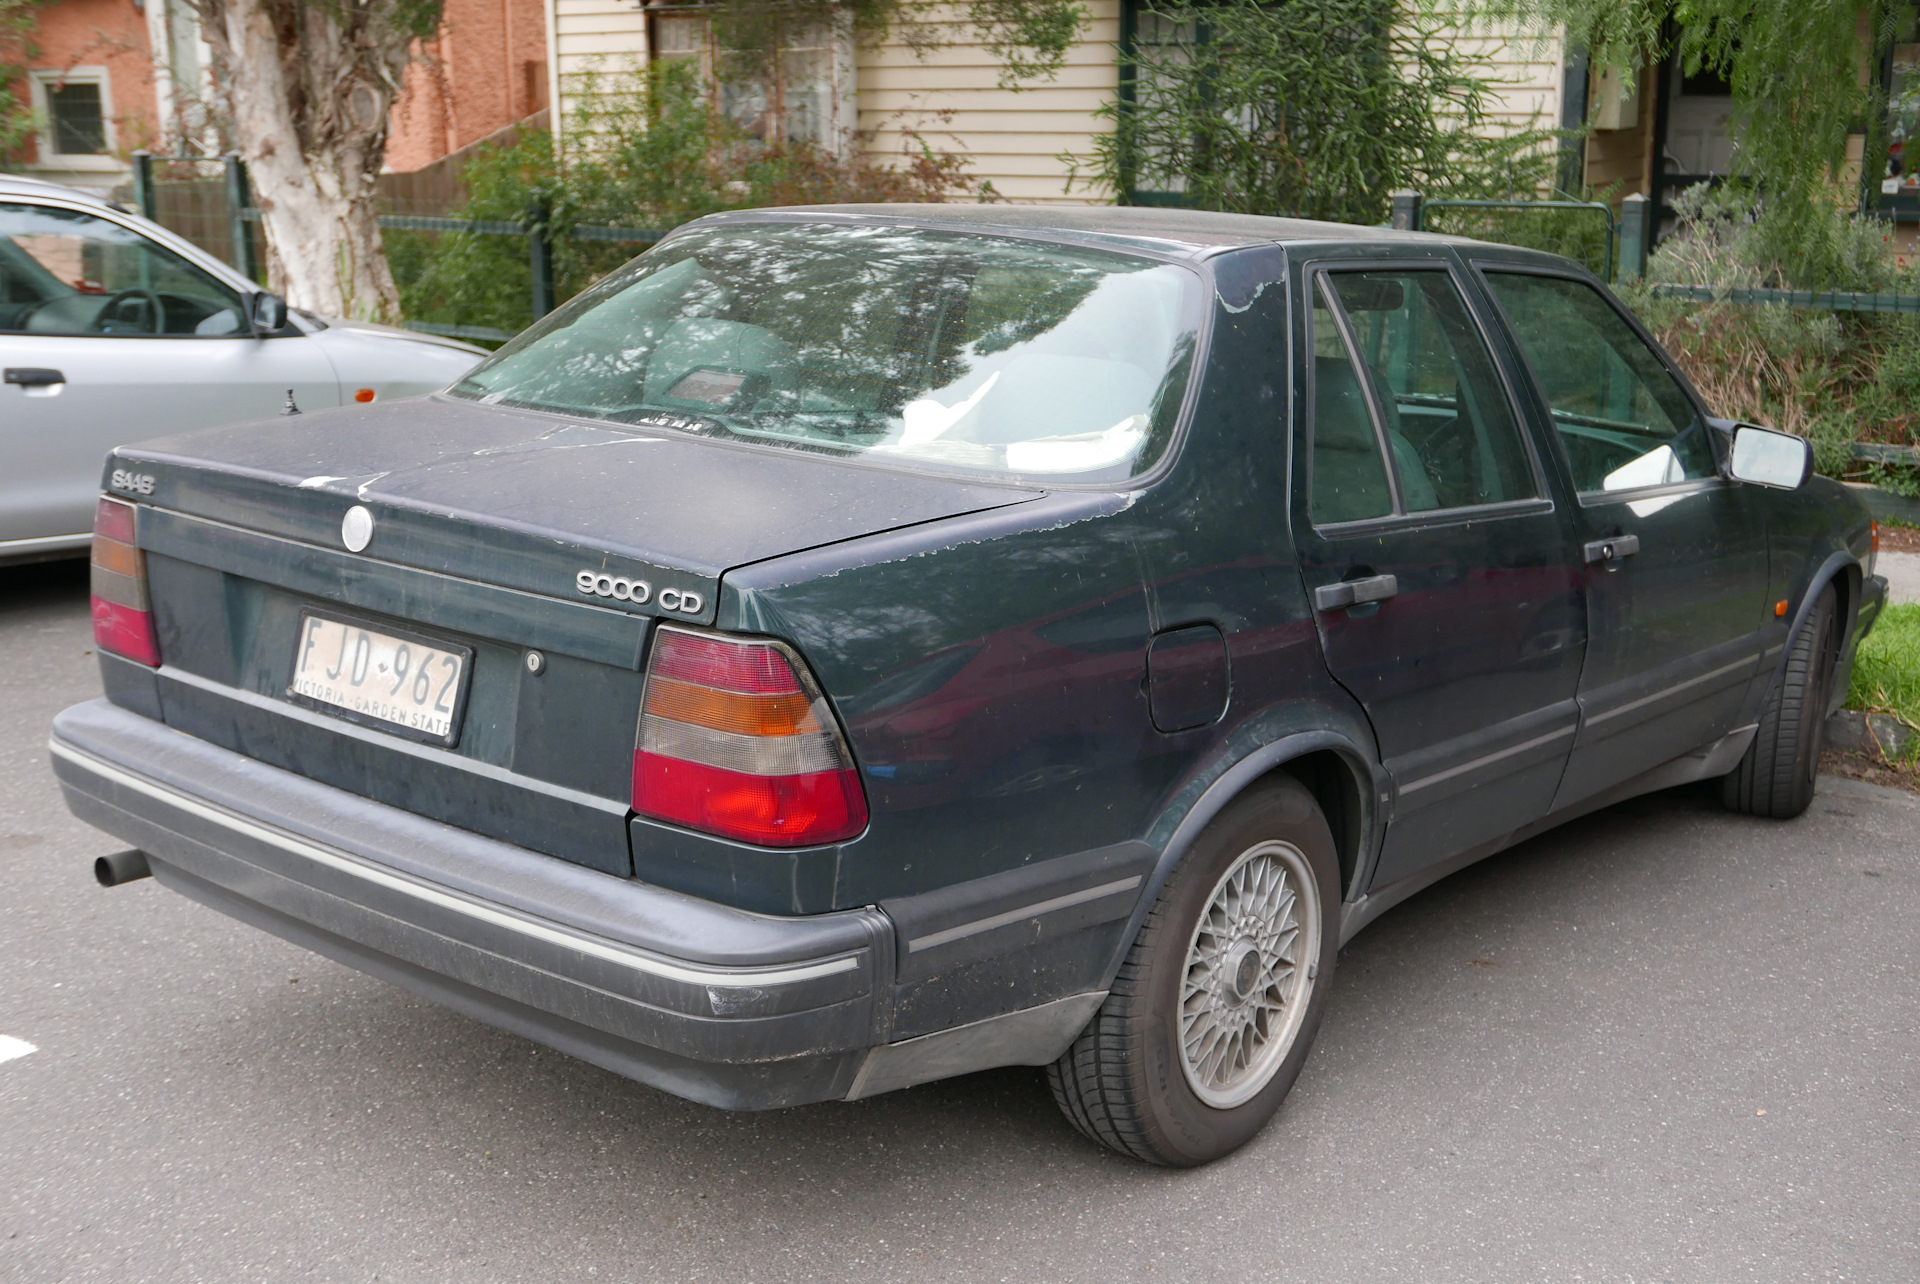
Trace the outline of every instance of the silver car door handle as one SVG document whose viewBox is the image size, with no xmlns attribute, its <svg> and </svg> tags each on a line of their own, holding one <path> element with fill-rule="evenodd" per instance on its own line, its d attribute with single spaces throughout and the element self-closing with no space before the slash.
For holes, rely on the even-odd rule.
<svg viewBox="0 0 1920 1284">
<path fill-rule="evenodd" d="M 65 380 L 64 374 L 60 370 L 47 368 L 15 368 L 9 367 L 4 369 L 4 384 L 15 384 L 25 387 L 34 387 L 64 384 Z"/>
<path fill-rule="evenodd" d="M 1587 542 L 1583 548 L 1586 563 L 1610 562 L 1637 554 L 1641 543 L 1636 535 L 1624 534 L 1612 538 Z"/>
<path fill-rule="evenodd" d="M 1397 578 L 1390 573 L 1373 576 L 1321 586 L 1314 591 L 1314 605 L 1318 611 L 1330 611 L 1387 599 L 1398 594 Z"/>
</svg>

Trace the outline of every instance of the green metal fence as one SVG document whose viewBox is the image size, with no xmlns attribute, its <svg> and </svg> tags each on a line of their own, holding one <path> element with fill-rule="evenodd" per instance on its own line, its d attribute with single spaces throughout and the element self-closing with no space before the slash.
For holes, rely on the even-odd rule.
<svg viewBox="0 0 1920 1284">
<path fill-rule="evenodd" d="M 146 217 L 180 232 L 228 261 L 251 280 L 262 281 L 264 259 L 255 229 L 263 214 L 253 204 L 244 161 L 235 153 L 219 158 L 163 156 L 136 151 L 133 157 L 134 199 Z M 530 310 L 535 321 L 552 311 L 556 303 L 553 252 L 554 238 L 651 246 L 667 234 L 661 229 L 598 225 L 553 226 L 547 209 L 536 203 L 521 221 L 482 220 L 402 214 L 381 214 L 378 221 L 383 230 L 519 237 L 527 241 Z M 205 192 L 195 192 L 199 205 L 187 215 L 168 204 L 169 184 L 164 176 L 156 177 L 156 163 L 164 167 L 220 164 L 224 199 L 213 203 Z M 500 343 L 513 337 L 512 332 L 494 327 L 410 321 L 403 324 L 420 332 Z M 224 237 L 216 237 L 204 224 L 220 217 L 225 219 Z M 192 226 L 177 226 L 193 219 Z"/>
<path fill-rule="evenodd" d="M 1652 203 L 1642 196 L 1626 197 L 1618 213 L 1605 201 L 1535 200 L 1428 199 L 1418 192 L 1400 191 L 1391 195 L 1392 227 L 1404 230 L 1442 232 L 1557 253 L 1581 263 L 1608 283 L 1643 276 L 1652 240 Z"/>
</svg>

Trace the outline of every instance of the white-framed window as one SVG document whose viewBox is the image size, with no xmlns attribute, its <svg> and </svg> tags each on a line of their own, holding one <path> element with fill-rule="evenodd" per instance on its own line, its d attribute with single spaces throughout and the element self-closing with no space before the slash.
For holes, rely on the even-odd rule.
<svg viewBox="0 0 1920 1284">
<path fill-rule="evenodd" d="M 117 146 L 108 69 L 103 66 L 79 66 L 66 69 L 34 69 L 29 75 L 32 101 L 42 123 L 38 139 L 39 164 L 46 167 L 120 169 L 123 165 L 112 155 Z"/>
<path fill-rule="evenodd" d="M 835 154 L 848 149 L 855 121 L 852 25 L 845 15 L 799 27 L 761 74 L 722 75 L 726 62 L 703 6 L 669 2 L 649 4 L 648 48 L 653 62 L 688 61 L 697 64 L 701 78 L 724 114 L 748 133 L 769 142 L 811 143 Z"/>
</svg>

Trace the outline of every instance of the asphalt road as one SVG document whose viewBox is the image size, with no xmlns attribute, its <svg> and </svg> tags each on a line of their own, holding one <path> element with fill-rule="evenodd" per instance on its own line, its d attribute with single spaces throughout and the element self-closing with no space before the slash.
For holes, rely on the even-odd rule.
<svg viewBox="0 0 1920 1284">
<path fill-rule="evenodd" d="M 45 764 L 44 731 L 54 711 L 95 691 L 82 574 L 63 569 L 0 572 L 0 1059 L 16 1038 L 38 1049 L 0 1062 L 0 1280 L 24 1281 L 1086 1280 L 1119 1279 L 1577 1281 L 1916 1280 L 1920 1260 L 1920 798 L 1829 778 L 1809 815 L 1785 825 L 1728 816 L 1698 789 L 1619 805 L 1458 875 L 1384 917 L 1343 952 L 1319 1046 L 1280 1117 L 1251 1147 L 1204 1171 L 1153 1171 L 1085 1144 L 1057 1117 L 1038 1071 L 997 1071 L 863 1102 L 748 1116 L 691 1105 L 465 1020 L 226 919 L 146 882 L 108 892 L 92 884 L 89 861 L 115 845 L 67 817 Z"/>
</svg>

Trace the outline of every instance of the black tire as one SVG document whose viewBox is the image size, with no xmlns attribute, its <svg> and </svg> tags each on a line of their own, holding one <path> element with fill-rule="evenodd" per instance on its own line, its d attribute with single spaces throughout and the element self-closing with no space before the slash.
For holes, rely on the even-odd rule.
<svg viewBox="0 0 1920 1284">
<path fill-rule="evenodd" d="M 1281 776 L 1236 799 L 1203 832 L 1158 895 L 1100 1010 L 1066 1053 L 1047 1070 L 1055 1101 L 1077 1129 L 1098 1143 L 1152 1164 L 1195 1167 L 1226 1155 L 1250 1140 L 1272 1117 L 1300 1072 L 1319 1024 L 1337 952 L 1340 894 L 1337 856 L 1327 823 L 1312 795 L 1296 781 Z M 1223 1099 L 1250 1092 L 1246 1100 L 1219 1107 L 1203 1099 L 1190 1076 L 1206 1073 L 1183 1054 L 1182 992 L 1189 978 L 1190 951 L 1240 938 L 1211 928 L 1231 920 L 1215 915 L 1201 935 L 1201 914 L 1222 904 L 1253 904 L 1253 898 L 1216 902 L 1216 893 L 1229 896 L 1228 879 L 1271 878 L 1279 871 L 1302 882 L 1291 904 L 1299 924 L 1290 947 L 1280 947 L 1247 978 L 1247 956 L 1260 953 L 1250 938 L 1214 949 L 1215 966 L 1194 962 L 1190 975 L 1216 981 L 1211 991 L 1242 1012 L 1284 1013 L 1258 1025 L 1276 1036 L 1260 1041 L 1251 1036 L 1231 1046 L 1261 1048 L 1240 1082 L 1210 1089 Z M 1313 906 L 1304 905 L 1309 872 Z M 1307 932 L 1308 909 L 1318 932 Z"/>
<path fill-rule="evenodd" d="M 1804 813 L 1814 796 L 1825 725 L 1839 646 L 1836 592 L 1831 584 L 1825 587 L 1790 644 L 1782 672 L 1766 698 L 1756 735 L 1738 767 L 1722 779 L 1722 798 L 1728 808 L 1754 815 L 1786 820 Z"/>
</svg>

